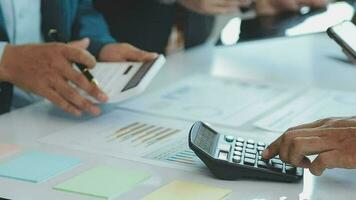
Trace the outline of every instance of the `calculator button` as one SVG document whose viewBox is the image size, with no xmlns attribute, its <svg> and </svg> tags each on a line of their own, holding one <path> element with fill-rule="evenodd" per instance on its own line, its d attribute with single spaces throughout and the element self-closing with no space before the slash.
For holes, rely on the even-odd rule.
<svg viewBox="0 0 356 200">
<path fill-rule="evenodd" d="M 283 164 L 273 164 L 274 170 L 282 172 L 283 168 Z"/>
<path fill-rule="evenodd" d="M 255 143 L 255 141 L 251 139 L 247 140 L 247 143 L 250 144 L 254 145 Z"/>
<path fill-rule="evenodd" d="M 223 151 L 220 151 L 218 157 L 219 159 L 223 160 L 227 160 L 228 157 L 228 153 Z"/>
<path fill-rule="evenodd" d="M 263 142 L 258 142 L 257 145 L 260 146 L 265 147 L 265 143 Z"/>
<path fill-rule="evenodd" d="M 243 142 L 246 140 L 244 138 L 240 137 L 239 137 L 235 140 L 238 142 L 244 143 Z"/>
<path fill-rule="evenodd" d="M 251 149 L 247 149 L 246 148 L 245 153 L 255 154 L 258 152 L 255 150 Z"/>
<path fill-rule="evenodd" d="M 248 144 L 247 143 L 246 148 L 250 149 L 254 149 L 254 145 L 250 144 Z"/>
<path fill-rule="evenodd" d="M 229 142 L 233 142 L 234 140 L 234 136 L 230 136 L 226 135 L 225 137 L 225 141 Z"/>
<path fill-rule="evenodd" d="M 263 148 L 265 147 L 259 146 L 258 145 L 257 150 L 262 151 L 266 148 Z"/>
<path fill-rule="evenodd" d="M 272 159 L 272 164 L 279 164 L 283 165 L 283 162 L 281 160 L 277 159 Z"/>
<path fill-rule="evenodd" d="M 252 166 L 254 166 L 255 162 L 255 160 L 253 159 L 245 158 L 244 160 L 244 164 Z"/>
<path fill-rule="evenodd" d="M 258 154 L 261 155 L 263 154 L 263 151 L 259 151 Z"/>
<path fill-rule="evenodd" d="M 243 148 L 238 146 L 239 147 L 235 147 L 235 151 L 239 151 L 242 152 Z"/>
<path fill-rule="evenodd" d="M 234 154 L 234 156 L 242 156 L 242 153 L 239 151 L 235 151 Z"/>
<path fill-rule="evenodd" d="M 241 161 L 241 157 L 239 156 L 234 156 L 233 158 L 233 162 L 238 163 L 242 162 Z"/>
<path fill-rule="evenodd" d="M 295 174 L 296 170 L 296 168 L 292 166 L 286 165 L 285 169 L 286 171 L 286 173 L 291 174 Z"/>
<path fill-rule="evenodd" d="M 218 147 L 219 150 L 222 151 L 226 152 L 230 152 L 231 146 L 232 145 L 224 144 L 220 144 Z"/>
<path fill-rule="evenodd" d="M 254 159 L 256 158 L 255 154 L 251 154 L 247 153 L 245 154 L 245 158 L 249 158 Z"/>
<path fill-rule="evenodd" d="M 243 147 L 245 145 L 241 142 L 236 142 L 235 146 L 238 146 Z"/>
<path fill-rule="evenodd" d="M 304 169 L 302 168 L 297 168 L 296 171 L 296 175 L 298 176 L 302 176 L 304 171 Z"/>
<path fill-rule="evenodd" d="M 264 161 L 260 160 L 259 162 L 258 160 L 258 167 L 264 168 L 268 168 L 268 163 L 267 163 Z"/>
</svg>

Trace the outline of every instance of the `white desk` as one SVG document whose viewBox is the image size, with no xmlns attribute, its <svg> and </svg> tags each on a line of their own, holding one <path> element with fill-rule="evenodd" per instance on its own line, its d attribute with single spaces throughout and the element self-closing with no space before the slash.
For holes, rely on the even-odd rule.
<svg viewBox="0 0 356 200">
<path fill-rule="evenodd" d="M 76 119 L 59 113 L 50 105 L 46 103 L 39 103 L 0 117 L 0 141 L 23 144 L 26 148 L 35 148 L 65 154 L 74 155 L 84 160 L 84 165 L 44 183 L 36 184 L 0 178 L 0 196 L 15 199 L 52 199 L 70 200 L 75 199 L 89 199 L 82 196 L 55 191 L 51 187 L 83 170 L 100 163 L 108 163 L 115 165 L 149 171 L 152 175 L 151 179 L 133 190 L 120 197 L 119 199 L 139 199 L 164 184 L 176 179 L 181 179 L 205 183 L 216 186 L 232 189 L 234 193 L 226 199 L 243 199 L 247 200 L 268 199 L 300 199 L 315 199 L 319 200 L 332 199 L 353 199 L 356 194 L 356 170 L 329 170 L 321 177 L 313 177 L 307 173 L 304 179 L 304 187 L 302 182 L 298 184 L 288 184 L 246 180 L 236 181 L 223 181 L 212 178 L 209 173 L 203 173 L 193 174 L 185 171 L 175 170 L 99 155 L 92 154 L 38 144 L 35 139 L 45 136 L 51 132 L 63 129 L 86 119 Z M 302 37 L 275 39 L 241 44 L 231 47 L 200 47 L 191 51 L 169 57 L 167 64 L 150 87 L 149 92 L 176 80 L 180 79 L 192 73 L 204 73 L 222 76 L 231 76 L 251 80 L 276 82 L 281 84 L 300 85 L 307 85 L 316 87 L 346 90 L 356 90 L 356 68 L 341 61 L 345 57 L 337 46 L 324 35 L 313 35 Z M 271 140 L 278 135 L 266 135 L 262 133 L 253 137 Z M 253 127 L 245 127 L 246 131 Z"/>
</svg>

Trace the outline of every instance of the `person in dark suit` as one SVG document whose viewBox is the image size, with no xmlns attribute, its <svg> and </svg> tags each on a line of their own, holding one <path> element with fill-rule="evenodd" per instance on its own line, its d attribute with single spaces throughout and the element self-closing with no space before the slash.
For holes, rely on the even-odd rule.
<svg viewBox="0 0 356 200">
<path fill-rule="evenodd" d="M 165 53 L 165 52 L 172 29 L 177 22 L 183 33 L 185 49 L 204 43 L 211 34 L 215 19 L 215 15 L 238 11 L 241 7 L 242 9 L 255 8 L 258 15 L 271 15 L 286 11 L 297 11 L 301 5 L 308 5 L 317 7 L 325 5 L 325 0 L 260 0 L 253 4 L 254 0 L 94 0 L 95 7 L 103 14 L 109 25 L 110 30 L 114 38 L 118 40 L 130 43 L 145 50 Z"/>
<path fill-rule="evenodd" d="M 46 98 L 64 110 L 77 116 L 85 112 L 95 115 L 100 114 L 100 109 L 89 100 L 80 95 L 69 83 L 73 83 L 101 102 L 106 102 L 108 98 L 98 87 L 91 83 L 80 73 L 72 67 L 72 63 L 81 63 L 90 68 L 95 67 L 96 59 L 103 61 L 150 60 L 154 58 L 157 54 L 142 51 L 128 44 L 123 43 L 119 44 L 110 34 L 105 21 L 102 17 L 93 7 L 91 0 L 24 0 L 20 1 L 4 0 L 0 2 L 0 73 L 0 114 L 10 111 L 13 93 L 13 85 Z M 58 43 L 43 43 L 52 41 L 48 34 L 52 31 L 56 31 Z"/>
<path fill-rule="evenodd" d="M 127 42 L 147 51 L 152 51 L 161 53 L 165 53 L 165 52 L 172 29 L 176 22 L 178 17 L 181 21 L 180 25 L 184 31 L 185 41 L 185 47 L 187 48 L 202 44 L 209 36 L 213 27 L 215 18 L 211 15 L 207 15 L 194 12 L 184 7 L 174 3 L 163 3 L 157 0 L 147 0 L 143 1 L 137 0 L 94 0 L 95 7 L 103 14 L 109 25 L 112 36 L 120 41 Z"/>
<path fill-rule="evenodd" d="M 181 19 L 185 37 L 188 40 L 185 42 L 187 47 L 191 47 L 199 44 L 205 41 L 210 34 L 214 23 L 214 17 L 196 13 L 175 4 L 168 4 L 162 3 L 157 0 L 94 0 L 95 7 L 103 14 L 109 25 L 110 30 L 113 37 L 120 41 L 127 42 L 145 50 L 164 53 L 173 27 L 176 21 L 178 13 Z"/>
</svg>

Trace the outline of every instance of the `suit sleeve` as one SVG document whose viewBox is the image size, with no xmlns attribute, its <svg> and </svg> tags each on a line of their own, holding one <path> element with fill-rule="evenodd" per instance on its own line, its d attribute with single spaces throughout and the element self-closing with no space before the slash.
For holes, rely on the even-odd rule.
<svg viewBox="0 0 356 200">
<path fill-rule="evenodd" d="M 78 10 L 77 11 L 75 21 L 73 27 L 73 40 L 80 39 L 86 37 L 90 38 L 91 42 L 88 50 L 94 55 L 98 58 L 100 51 L 104 45 L 111 43 L 116 43 L 115 39 L 111 35 L 109 29 L 105 20 L 94 8 L 91 0 L 79 0 Z"/>
</svg>

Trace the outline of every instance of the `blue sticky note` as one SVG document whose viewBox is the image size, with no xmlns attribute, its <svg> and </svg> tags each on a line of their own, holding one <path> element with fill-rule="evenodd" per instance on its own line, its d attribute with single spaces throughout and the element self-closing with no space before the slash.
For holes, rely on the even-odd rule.
<svg viewBox="0 0 356 200">
<path fill-rule="evenodd" d="M 75 158 L 59 155 L 41 152 L 27 152 L 7 162 L 0 164 L 0 177 L 10 178 L 37 183 L 45 181 L 55 176 L 65 172 L 79 165 L 81 162 L 80 160 Z"/>
</svg>

